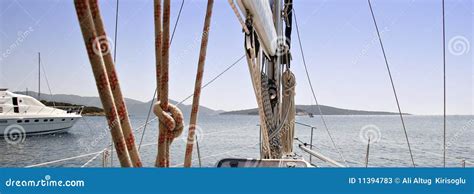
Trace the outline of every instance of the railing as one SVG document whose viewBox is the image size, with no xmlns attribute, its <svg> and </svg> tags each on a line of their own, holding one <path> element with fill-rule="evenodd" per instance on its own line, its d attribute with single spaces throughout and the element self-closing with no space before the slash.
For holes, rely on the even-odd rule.
<svg viewBox="0 0 474 194">
<path fill-rule="evenodd" d="M 78 115 L 82 114 L 82 112 L 84 108 L 84 106 L 55 106 L 54 108 L 63 110 L 67 112 L 69 114 L 78 114 Z"/>
<path fill-rule="evenodd" d="M 326 156 L 322 155 L 322 154 L 315 151 L 301 144 L 299 144 L 299 148 L 311 155 L 323 161 L 338 167 L 345 167 L 345 166 Z"/>
<path fill-rule="evenodd" d="M 305 146 L 309 145 L 305 143 L 303 144 L 299 144 L 299 148 L 303 151 L 309 154 L 309 163 L 312 164 L 312 157 L 315 157 L 324 162 L 326 162 L 335 166 L 340 167 L 345 167 L 345 166 L 332 159 L 317 152 L 312 149 L 313 147 L 313 142 L 314 130 L 317 127 L 303 123 L 297 122 L 294 123 L 311 129 L 309 148 Z M 297 140 L 301 142 L 298 138 L 294 138 Z"/>
<path fill-rule="evenodd" d="M 310 145 L 310 149 L 314 148 L 313 147 L 313 139 L 314 129 L 316 129 L 316 127 L 306 124 L 298 122 L 295 121 L 295 125 L 296 124 L 307 127 L 311 128 L 310 143 L 309 143 Z M 309 163 L 312 163 L 312 156 L 313 155 L 309 154 Z"/>
</svg>

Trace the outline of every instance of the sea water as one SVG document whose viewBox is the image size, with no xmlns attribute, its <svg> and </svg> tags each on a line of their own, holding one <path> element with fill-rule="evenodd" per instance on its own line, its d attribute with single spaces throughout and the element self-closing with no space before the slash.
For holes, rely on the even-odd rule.
<svg viewBox="0 0 474 194">
<path fill-rule="evenodd" d="M 296 121 L 314 126 L 313 133 L 313 149 L 344 164 L 355 167 L 365 166 L 368 140 L 370 137 L 369 167 L 407 167 L 412 165 L 406 139 L 399 116 L 325 116 L 329 131 L 338 148 L 335 148 L 319 116 L 315 114 L 314 118 L 303 116 L 296 117 Z M 43 167 L 79 167 L 87 163 L 87 167 L 102 167 L 104 163 L 108 166 L 120 166 L 114 152 L 111 160 L 110 154 L 104 161 L 104 155 L 90 154 L 102 151 L 110 145 L 110 136 L 104 117 L 91 117 L 85 116 L 67 133 L 26 137 L 23 142 L 12 144 L 2 138 L 0 142 L 0 167 L 23 167 L 82 155 L 86 156 L 48 164 Z M 230 115 L 199 116 L 197 130 L 202 166 L 211 168 L 219 159 L 236 157 L 243 158 L 258 158 L 260 154 L 258 116 Z M 408 115 L 404 117 L 408 136 L 411 146 L 414 159 L 417 166 L 434 167 L 443 165 L 443 116 L 418 116 Z M 447 165 L 451 167 L 461 167 L 462 160 L 466 160 L 466 166 L 474 166 L 474 144 L 472 140 L 474 136 L 474 116 L 447 116 Z M 147 125 L 146 130 L 140 128 L 135 132 L 136 144 L 140 145 L 140 154 L 145 166 L 154 166 L 157 150 L 157 122 L 153 121 Z M 187 134 L 185 133 L 180 137 L 174 140 L 170 152 L 172 166 L 182 166 L 184 156 Z M 297 125 L 295 136 L 302 142 L 311 143 L 311 128 Z M 146 116 L 131 116 L 132 125 L 136 129 L 145 123 Z M 299 142 L 295 141 L 295 152 L 309 161 L 309 156 L 300 150 L 297 145 Z M 311 162 L 320 166 L 330 166 L 312 157 Z M 193 166 L 199 166 L 198 158 L 195 145 Z"/>
</svg>

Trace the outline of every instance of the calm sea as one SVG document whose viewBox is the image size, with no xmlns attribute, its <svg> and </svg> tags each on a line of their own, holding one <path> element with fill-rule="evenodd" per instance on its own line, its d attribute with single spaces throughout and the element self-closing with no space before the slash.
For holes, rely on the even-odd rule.
<svg viewBox="0 0 474 194">
<path fill-rule="evenodd" d="M 116 158 L 104 160 L 102 155 L 97 156 L 94 160 L 91 160 L 95 155 L 90 153 L 101 151 L 110 144 L 110 138 L 104 117 L 84 117 L 68 133 L 27 137 L 23 143 L 14 145 L 7 143 L 4 139 L 0 139 L 0 167 L 23 167 L 57 160 L 43 167 L 80 167 L 89 161 L 86 167 L 102 167 L 105 162 L 107 166 L 119 166 Z M 410 155 L 399 116 L 325 116 L 328 127 L 347 164 L 354 167 L 365 165 L 365 161 L 368 136 L 371 140 L 369 160 L 369 167 L 405 167 L 411 165 Z M 259 132 L 257 116 L 204 116 L 199 118 L 198 138 L 200 147 L 202 166 L 211 167 L 220 159 L 232 157 L 259 158 Z M 404 116 L 415 162 L 419 166 L 431 167 L 436 166 L 442 166 L 443 124 L 443 116 Z M 467 166 L 473 166 L 474 156 L 474 116 L 447 116 L 447 166 L 460 167 L 465 159 Z M 314 118 L 304 117 L 297 117 L 296 121 L 314 126 L 313 143 L 315 150 L 340 162 L 345 163 L 334 147 L 319 117 Z M 157 122 L 153 121 L 147 126 L 140 150 L 141 156 L 145 166 L 153 166 L 157 150 Z M 181 166 L 184 158 L 186 133 L 179 138 L 174 140 L 171 150 L 172 166 Z M 301 141 L 310 143 L 311 128 L 297 125 L 296 135 Z M 133 127 L 140 127 L 145 121 L 146 117 L 131 117 Z M 301 152 L 295 142 L 295 152 L 309 160 L 308 155 Z M 142 128 L 136 134 L 137 145 L 139 145 L 143 132 Z M 197 153 L 193 152 L 194 165 L 198 167 Z M 321 166 L 329 166 L 313 158 L 312 162 Z M 73 157 L 88 154 L 84 157 L 76 158 Z M 57 161 L 66 158 L 74 158 L 63 161 Z"/>
</svg>

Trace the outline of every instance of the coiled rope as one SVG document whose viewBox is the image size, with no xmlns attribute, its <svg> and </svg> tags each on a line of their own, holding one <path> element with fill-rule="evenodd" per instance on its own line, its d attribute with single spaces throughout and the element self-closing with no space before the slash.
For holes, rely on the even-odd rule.
<svg viewBox="0 0 474 194">
<path fill-rule="evenodd" d="M 284 131 L 283 129 L 282 134 L 281 141 L 282 139 L 283 152 L 285 155 L 293 152 L 294 128 L 295 130 L 295 115 L 296 111 L 294 98 L 295 94 L 296 79 L 294 74 L 288 69 L 283 73 L 282 78 L 283 97 L 282 102 L 282 110 L 289 110 L 287 118 L 281 118 L 284 122 Z"/>
</svg>

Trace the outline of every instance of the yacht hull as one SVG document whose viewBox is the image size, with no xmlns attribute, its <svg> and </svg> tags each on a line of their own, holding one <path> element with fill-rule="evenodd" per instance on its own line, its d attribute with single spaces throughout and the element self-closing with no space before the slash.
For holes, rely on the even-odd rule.
<svg viewBox="0 0 474 194">
<path fill-rule="evenodd" d="M 9 136 L 17 134 L 22 135 L 38 135 L 54 133 L 59 133 L 66 132 L 82 117 L 79 116 L 75 117 L 57 117 L 51 118 L 53 117 L 43 118 L 18 118 L 0 119 L 0 136 Z"/>
</svg>

